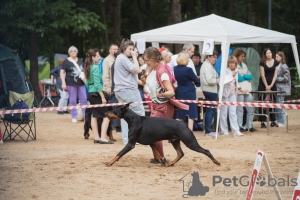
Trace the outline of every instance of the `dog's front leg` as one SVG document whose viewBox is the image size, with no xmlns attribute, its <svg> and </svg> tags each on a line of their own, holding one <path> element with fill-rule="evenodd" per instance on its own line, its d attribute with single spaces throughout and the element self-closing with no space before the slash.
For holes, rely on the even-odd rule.
<svg viewBox="0 0 300 200">
<path fill-rule="evenodd" d="M 109 161 L 105 163 L 106 166 L 110 166 L 112 165 L 117 161 L 124 155 L 134 148 L 135 147 L 135 143 L 131 144 L 133 143 L 129 143 L 122 149 L 123 150 L 119 152 L 115 158 L 110 161 Z"/>
</svg>

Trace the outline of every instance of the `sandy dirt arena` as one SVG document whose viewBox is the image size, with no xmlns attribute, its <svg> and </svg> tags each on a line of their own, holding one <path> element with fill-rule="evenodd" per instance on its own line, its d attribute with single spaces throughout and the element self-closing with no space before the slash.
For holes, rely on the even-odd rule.
<svg viewBox="0 0 300 200">
<path fill-rule="evenodd" d="M 6 141 L 0 148 L 0 200 L 23 199 L 64 199 L 68 200 L 89 199 L 182 199 L 184 194 L 187 194 L 187 185 L 192 179 L 191 172 L 198 172 L 203 186 L 209 187 L 209 191 L 204 196 L 188 197 L 192 199 L 245 199 L 249 186 L 244 186 L 250 179 L 258 149 L 265 152 L 274 176 L 280 184 L 279 189 L 283 199 L 291 199 L 294 188 L 290 179 L 298 177 L 300 162 L 300 137 L 299 133 L 300 127 L 300 110 L 289 110 L 289 133 L 285 133 L 286 128 L 272 128 L 268 136 L 266 129 L 260 130 L 260 123 L 255 122 L 254 126 L 260 131 L 253 133 L 247 133 L 240 137 L 229 137 L 216 140 L 205 137 L 203 132 L 195 132 L 196 137 L 200 137 L 199 144 L 203 147 L 209 149 L 215 158 L 220 162 L 222 166 L 217 166 L 207 157 L 191 150 L 182 144 L 185 155 L 174 167 L 164 167 L 148 163 L 153 156 L 149 146 L 138 145 L 111 167 L 106 167 L 104 163 L 112 159 L 124 146 L 121 140 L 121 134 L 113 132 L 117 142 L 112 145 L 93 144 L 93 136 L 88 140 L 83 139 L 83 122 L 72 124 L 70 115 L 58 115 L 54 112 L 37 113 L 37 140 L 25 143 L 19 138 L 13 141 Z M 276 199 L 273 187 L 256 185 L 255 192 L 253 199 Z M 168 162 L 176 157 L 175 149 L 168 142 L 164 140 L 164 151 Z M 267 172 L 263 164 L 259 174 L 268 182 Z M 232 183 L 225 182 L 228 186 L 223 185 L 224 178 L 230 178 Z M 185 190 L 183 186 L 183 182 L 179 180 L 187 174 L 185 181 Z M 216 181 L 222 178 L 222 182 L 213 185 L 214 176 Z M 238 180 L 235 187 L 232 180 L 235 176 Z M 250 178 L 243 178 L 239 181 L 244 175 Z M 1 122 L 2 134 L 4 129 Z"/>
</svg>

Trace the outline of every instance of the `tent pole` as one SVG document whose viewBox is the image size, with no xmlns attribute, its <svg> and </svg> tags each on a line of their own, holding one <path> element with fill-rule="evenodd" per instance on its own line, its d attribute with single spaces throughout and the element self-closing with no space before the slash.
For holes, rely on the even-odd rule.
<svg viewBox="0 0 300 200">
<path fill-rule="evenodd" d="M 222 101 L 222 97 L 224 84 L 225 76 L 224 77 L 225 73 L 227 64 L 228 56 L 230 45 L 230 43 L 226 42 L 222 42 L 221 48 L 222 54 L 221 70 L 220 77 L 220 81 L 219 86 L 220 84 L 219 93 L 219 101 Z M 218 133 L 219 123 L 220 115 L 220 111 L 219 107 L 221 106 L 218 106 L 217 115 L 216 132 L 215 139 L 217 139 Z"/>
<path fill-rule="evenodd" d="M 297 47 L 296 42 L 295 40 L 293 43 L 291 43 L 294 55 L 296 65 L 299 78 L 300 80 L 300 68 L 299 59 Z"/>
</svg>

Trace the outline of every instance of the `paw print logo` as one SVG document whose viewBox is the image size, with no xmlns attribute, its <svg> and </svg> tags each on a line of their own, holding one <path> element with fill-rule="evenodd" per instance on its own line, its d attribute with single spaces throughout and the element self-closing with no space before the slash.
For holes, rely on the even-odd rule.
<svg viewBox="0 0 300 200">
<path fill-rule="evenodd" d="M 265 177 L 258 176 L 256 184 L 260 186 L 262 186 L 266 185 Z"/>
</svg>

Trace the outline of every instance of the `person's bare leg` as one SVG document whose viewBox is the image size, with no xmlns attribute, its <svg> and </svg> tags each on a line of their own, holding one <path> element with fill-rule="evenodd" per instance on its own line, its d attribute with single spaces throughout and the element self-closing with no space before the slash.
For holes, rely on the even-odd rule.
<svg viewBox="0 0 300 200">
<path fill-rule="evenodd" d="M 100 140 L 99 134 L 98 131 L 98 125 L 97 118 L 92 116 L 94 115 L 92 113 L 91 120 L 91 125 L 94 135 L 94 140 Z"/>
<path fill-rule="evenodd" d="M 190 130 L 193 130 L 194 119 L 190 119 L 189 117 L 188 122 L 188 126 Z"/>
<path fill-rule="evenodd" d="M 108 126 L 109 126 L 109 119 L 107 118 L 103 118 L 103 121 L 101 127 L 101 138 L 99 138 L 103 141 L 108 141 L 106 138 Z"/>
</svg>

